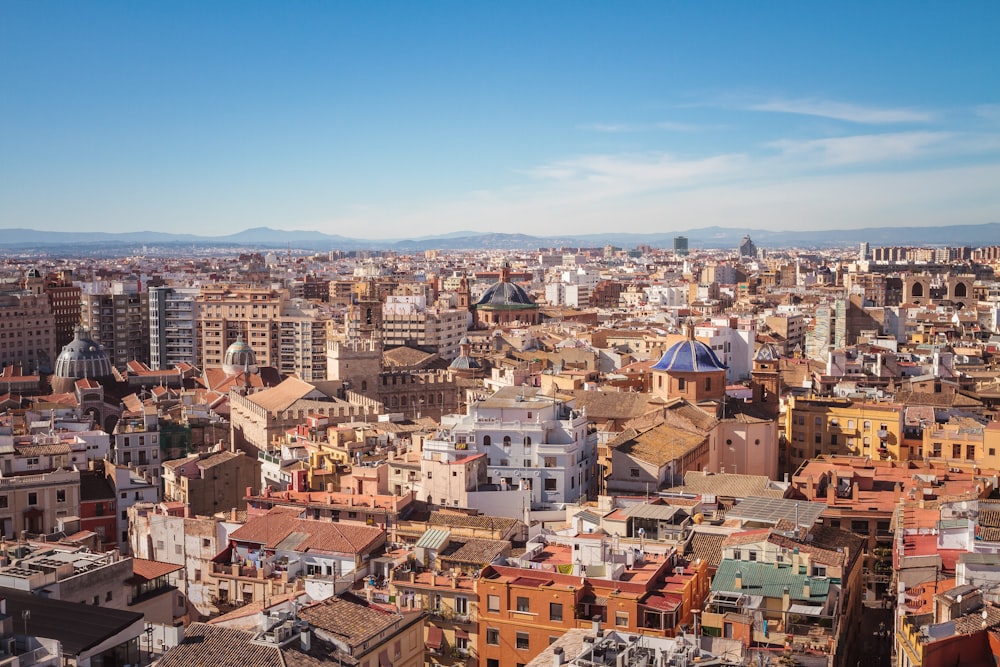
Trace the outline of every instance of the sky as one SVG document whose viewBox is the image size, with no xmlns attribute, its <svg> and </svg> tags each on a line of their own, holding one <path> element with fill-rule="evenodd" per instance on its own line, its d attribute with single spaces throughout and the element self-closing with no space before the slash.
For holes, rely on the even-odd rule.
<svg viewBox="0 0 1000 667">
<path fill-rule="evenodd" d="M 0 2 L 0 228 L 106 231 L 150 230 L 222 236 L 253 227 L 315 230 L 358 238 L 391 239 L 468 231 L 549 234 L 681 232 L 711 226 L 777 230 L 976 224 L 1000 220 L 1000 2 L 631 2 L 549 1 L 192 1 L 150 2 L 7 0 Z"/>
</svg>

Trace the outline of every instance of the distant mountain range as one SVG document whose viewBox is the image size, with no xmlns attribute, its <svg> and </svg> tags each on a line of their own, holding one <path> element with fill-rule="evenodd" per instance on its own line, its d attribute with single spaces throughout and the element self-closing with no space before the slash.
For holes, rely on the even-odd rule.
<svg viewBox="0 0 1000 667">
<path fill-rule="evenodd" d="M 206 236 L 157 232 L 108 233 L 104 232 L 54 232 L 25 229 L 0 229 L 0 248 L 23 251 L 41 249 L 54 251 L 91 253 L 95 251 L 114 252 L 146 246 L 211 247 L 242 247 L 262 249 L 335 250 L 395 250 L 399 251 L 448 250 L 530 250 L 549 247 L 599 247 L 607 245 L 628 248 L 644 245 L 662 248 L 672 248 L 674 236 L 685 235 L 692 249 L 735 248 L 745 235 L 749 235 L 758 247 L 830 248 L 852 246 L 864 241 L 873 245 L 928 245 L 973 246 L 1000 245 L 1000 223 L 927 227 L 884 227 L 811 231 L 805 230 L 775 231 L 739 228 L 709 227 L 684 231 L 647 234 L 613 233 L 543 236 L 465 231 L 406 239 L 361 239 L 315 231 L 283 230 L 259 227 L 224 236 Z"/>
</svg>

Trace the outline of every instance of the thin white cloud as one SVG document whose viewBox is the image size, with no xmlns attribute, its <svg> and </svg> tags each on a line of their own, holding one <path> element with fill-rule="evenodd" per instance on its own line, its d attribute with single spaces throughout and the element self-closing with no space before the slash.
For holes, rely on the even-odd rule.
<svg viewBox="0 0 1000 667">
<path fill-rule="evenodd" d="M 874 134 L 807 140 L 781 140 L 770 143 L 766 146 L 779 150 L 783 156 L 812 162 L 816 166 L 834 166 L 882 162 L 896 160 L 914 159 L 928 154 L 931 150 L 944 147 L 945 143 L 956 136 L 951 132 L 904 132 L 897 133 Z"/>
<path fill-rule="evenodd" d="M 805 98 L 795 99 L 776 98 L 767 101 L 748 105 L 744 108 L 754 111 L 782 113 L 813 116 L 864 124 L 889 124 L 930 122 L 936 117 L 932 112 L 903 108 L 880 108 L 827 100 Z"/>
<path fill-rule="evenodd" d="M 648 123 L 587 123 L 576 126 L 581 130 L 605 133 L 633 133 L 659 131 L 679 132 L 684 133 L 705 131 L 722 127 L 717 125 L 705 125 L 672 121 L 660 121 Z"/>
</svg>

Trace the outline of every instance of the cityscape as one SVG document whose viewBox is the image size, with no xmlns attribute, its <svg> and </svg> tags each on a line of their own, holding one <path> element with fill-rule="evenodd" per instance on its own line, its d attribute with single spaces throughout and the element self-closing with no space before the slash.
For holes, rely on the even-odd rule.
<svg viewBox="0 0 1000 667">
<path fill-rule="evenodd" d="M 1000 667 L 1000 89 L 997 3 L 908 4 L 596 2 L 415 3 L 57 2 L 0 2 L 0 509 L 0 667 Z"/>
</svg>

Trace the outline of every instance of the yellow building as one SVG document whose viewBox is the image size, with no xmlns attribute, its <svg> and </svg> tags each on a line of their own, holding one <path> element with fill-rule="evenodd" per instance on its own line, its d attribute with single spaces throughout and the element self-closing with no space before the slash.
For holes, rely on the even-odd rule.
<svg viewBox="0 0 1000 667">
<path fill-rule="evenodd" d="M 820 455 L 836 454 L 869 456 L 877 460 L 908 460 L 911 455 L 909 449 L 902 443 L 904 406 L 889 402 L 858 401 L 845 398 L 802 398 L 790 397 L 785 417 L 786 461 L 788 469 L 796 469 L 805 461 Z"/>
</svg>

